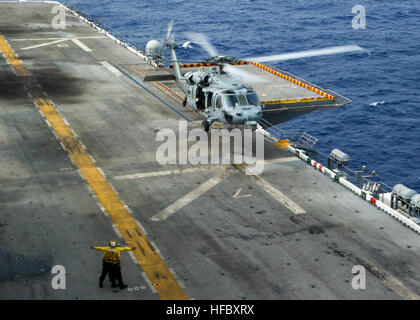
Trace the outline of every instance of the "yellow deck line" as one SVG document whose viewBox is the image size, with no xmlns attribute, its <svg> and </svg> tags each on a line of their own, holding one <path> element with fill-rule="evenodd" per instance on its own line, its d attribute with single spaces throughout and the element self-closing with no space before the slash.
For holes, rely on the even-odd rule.
<svg viewBox="0 0 420 320">
<path fill-rule="evenodd" d="M 107 212 L 118 230 L 128 245 L 138 247 L 133 253 L 145 273 L 152 283 L 157 292 L 162 299 L 169 300 L 185 300 L 189 298 L 182 289 L 160 256 L 139 227 L 134 219 L 127 210 L 113 189 L 96 166 L 87 152 L 57 111 L 51 102 L 45 98 L 38 97 L 33 99 L 53 129 L 85 179 L 93 190 L 101 204 Z M 1 35 L 0 38 L 0 49 L 16 72 L 20 74 L 29 74 L 21 62 L 14 53 L 12 49 Z"/>
<path fill-rule="evenodd" d="M 0 50 L 17 75 L 21 75 L 25 76 L 29 75 L 29 73 L 25 67 L 23 65 L 21 61 L 16 55 L 9 45 L 5 38 L 1 35 L 0 36 Z"/>
<path fill-rule="evenodd" d="M 136 222 L 124 206 L 119 198 L 100 171 L 93 162 L 86 151 L 82 146 L 51 103 L 46 99 L 36 97 L 35 101 L 38 106 L 53 129 L 85 179 L 89 184 L 100 202 L 109 215 L 118 230 L 121 234 L 128 245 L 137 247 L 139 249 L 132 252 L 162 299 L 174 299 L 179 300 L 188 298 L 175 279 L 159 255 L 150 244 L 142 230 L 137 226 Z"/>
<path fill-rule="evenodd" d="M 320 101 L 326 101 L 329 99 L 325 97 L 317 97 L 315 98 L 307 98 L 293 99 L 279 100 L 261 101 L 261 104 L 264 105 L 268 105 L 287 104 L 291 104 L 307 102 Z"/>
</svg>

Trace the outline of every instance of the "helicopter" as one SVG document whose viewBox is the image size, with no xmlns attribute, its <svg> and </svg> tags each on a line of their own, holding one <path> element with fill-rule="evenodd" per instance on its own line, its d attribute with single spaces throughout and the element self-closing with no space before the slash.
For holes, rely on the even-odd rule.
<svg viewBox="0 0 420 320">
<path fill-rule="evenodd" d="M 356 45 L 351 45 L 288 53 L 276 55 L 242 59 L 237 59 L 226 56 L 219 55 L 205 35 L 201 33 L 185 33 L 190 40 L 187 44 L 194 43 L 199 45 L 211 56 L 204 63 L 211 65 L 211 69 L 191 71 L 182 74 L 180 66 L 181 61 L 177 59 L 176 49 L 180 47 L 172 37 L 172 21 L 169 22 L 166 38 L 161 45 L 158 41 L 154 40 L 149 41 L 146 47 L 146 54 L 154 58 L 173 63 L 174 74 L 167 77 L 149 77 L 143 81 L 174 80 L 185 95 L 183 106 L 187 105 L 192 109 L 206 116 L 206 120 L 202 121 L 202 129 L 208 132 L 211 126 L 215 122 L 231 125 L 242 125 L 246 127 L 250 127 L 255 130 L 264 113 L 257 94 L 252 87 L 245 85 L 245 81 L 250 82 L 264 82 L 264 79 L 240 69 L 232 65 L 242 61 L 259 62 L 278 61 L 308 57 L 366 50 Z M 166 58 L 167 48 L 171 54 L 171 61 Z M 166 52 L 162 55 L 162 46 Z"/>
</svg>

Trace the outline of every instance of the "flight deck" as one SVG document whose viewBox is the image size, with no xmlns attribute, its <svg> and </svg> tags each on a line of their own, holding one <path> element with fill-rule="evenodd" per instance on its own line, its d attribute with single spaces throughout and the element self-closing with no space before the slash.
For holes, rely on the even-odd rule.
<svg viewBox="0 0 420 320">
<path fill-rule="evenodd" d="M 179 121 L 184 121 L 189 129 L 200 128 L 203 116 L 182 105 L 183 97 L 172 82 L 144 82 L 144 75 L 161 70 L 66 8 L 66 29 L 52 29 L 54 2 L 0 2 L 0 217 L 0 299 L 361 299 L 419 299 L 420 285 L 419 235 L 306 163 L 289 150 L 279 148 L 267 138 L 264 143 L 264 172 L 257 176 L 245 175 L 243 167 L 229 164 L 203 165 L 157 163 L 156 153 L 161 143 L 155 138 L 160 129 L 171 129 L 179 135 Z M 336 107 L 349 103 L 348 99 L 312 85 L 320 93 L 301 85 L 311 85 L 301 79 L 298 84 L 255 65 L 239 66 L 272 77 L 273 84 L 255 86 L 260 96 L 267 98 L 267 109 L 318 106 Z M 116 292 L 106 284 L 101 290 L 98 286 L 102 255 L 89 247 L 106 246 L 110 239 L 138 248 L 130 254 L 122 253 L 122 275 L 129 288 Z M 366 267 L 366 290 L 352 289 L 352 269 L 356 264 Z M 51 269 L 58 264 L 66 269 L 66 289 L 53 289 Z M 269 107 L 271 101 L 281 101 Z"/>
</svg>

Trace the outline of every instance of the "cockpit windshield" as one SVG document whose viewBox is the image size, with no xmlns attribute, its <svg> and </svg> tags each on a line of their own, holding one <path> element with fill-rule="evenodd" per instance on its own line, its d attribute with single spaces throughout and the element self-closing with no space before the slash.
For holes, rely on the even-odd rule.
<svg viewBox="0 0 420 320">
<path fill-rule="evenodd" d="M 250 93 L 246 95 L 247 97 L 247 98 L 249 105 L 259 106 L 257 105 L 261 104 L 259 102 L 258 96 L 254 93 Z"/>
<path fill-rule="evenodd" d="M 228 108 L 231 107 L 235 107 L 239 105 L 243 106 L 252 105 L 256 106 L 260 105 L 258 97 L 255 93 L 248 93 L 244 95 L 242 94 L 238 95 L 232 94 L 223 94 L 221 97 L 222 102 L 223 106 Z"/>
<path fill-rule="evenodd" d="M 236 96 L 237 95 L 223 95 L 222 102 L 225 107 L 234 107 L 238 104 L 238 100 Z"/>
<path fill-rule="evenodd" d="M 245 95 L 240 94 L 239 96 L 238 94 L 238 99 L 241 106 L 245 106 L 249 104 L 248 103 L 245 97 Z"/>
</svg>

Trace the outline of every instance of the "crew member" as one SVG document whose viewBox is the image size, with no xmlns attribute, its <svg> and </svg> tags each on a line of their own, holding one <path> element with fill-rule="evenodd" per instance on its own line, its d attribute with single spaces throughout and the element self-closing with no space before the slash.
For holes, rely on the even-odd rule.
<svg viewBox="0 0 420 320">
<path fill-rule="evenodd" d="M 104 251 L 103 260 L 103 266 L 101 275 L 99 279 L 99 287 L 102 288 L 105 277 L 109 274 L 111 282 L 112 282 L 111 287 L 116 287 L 117 285 L 115 282 L 116 279 L 121 290 L 127 287 L 123 282 L 121 272 L 121 260 L 120 253 L 124 251 L 135 250 L 135 247 L 117 247 L 117 241 L 111 240 L 109 243 L 109 247 L 96 247 L 92 246 L 91 249 L 99 250 L 100 251 Z"/>
</svg>

